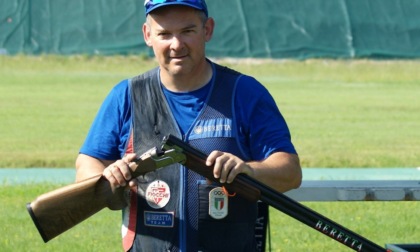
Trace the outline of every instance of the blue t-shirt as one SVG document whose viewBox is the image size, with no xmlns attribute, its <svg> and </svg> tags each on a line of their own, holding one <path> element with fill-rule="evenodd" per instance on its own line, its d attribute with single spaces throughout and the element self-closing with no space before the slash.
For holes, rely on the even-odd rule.
<svg viewBox="0 0 420 252">
<path fill-rule="evenodd" d="M 199 89 L 189 92 L 173 92 L 167 89 L 162 85 L 162 89 L 174 118 L 176 118 L 178 126 L 183 136 L 187 132 L 190 127 L 194 122 L 203 107 L 207 97 L 208 93 L 210 90 L 211 84 L 209 83 Z"/>
<path fill-rule="evenodd" d="M 254 160 L 263 160 L 275 151 L 297 154 L 291 140 L 289 129 L 274 100 L 266 88 L 253 78 L 245 75 L 240 78 L 237 88 L 234 105 L 240 138 L 240 142 L 250 151 L 249 155 Z M 113 88 L 104 101 L 96 116 L 83 145 L 79 152 L 102 160 L 116 160 L 121 158 L 125 153 L 131 131 L 131 102 L 129 86 L 129 80 L 124 80 Z M 163 89 L 165 96 L 182 133 L 186 132 L 199 113 L 206 99 L 213 78 L 210 83 L 195 91 L 177 93 Z"/>
</svg>

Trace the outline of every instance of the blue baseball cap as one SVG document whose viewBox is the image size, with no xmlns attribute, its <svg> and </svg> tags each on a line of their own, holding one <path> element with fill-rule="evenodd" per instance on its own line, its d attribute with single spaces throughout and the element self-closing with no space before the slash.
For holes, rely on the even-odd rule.
<svg viewBox="0 0 420 252">
<path fill-rule="evenodd" d="M 152 11 L 156 9 L 164 6 L 175 5 L 182 5 L 191 7 L 200 10 L 204 12 L 206 16 L 208 16 L 208 12 L 207 7 L 205 0 L 145 0 L 144 4 L 145 8 L 145 14 L 147 15 Z"/>
</svg>

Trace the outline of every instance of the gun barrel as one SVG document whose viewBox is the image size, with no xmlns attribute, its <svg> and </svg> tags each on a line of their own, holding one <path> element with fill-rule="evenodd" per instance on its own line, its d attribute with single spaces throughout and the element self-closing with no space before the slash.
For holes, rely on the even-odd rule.
<svg viewBox="0 0 420 252">
<path fill-rule="evenodd" d="M 231 184 L 225 183 L 221 185 L 237 193 L 248 200 L 255 201 L 260 200 L 295 219 L 339 242 L 356 251 L 363 252 L 383 252 L 388 251 L 364 237 L 348 229 L 307 207 L 251 177 L 244 174 L 239 174 Z M 188 168 L 204 176 L 211 181 L 218 182 L 214 178 L 211 167 L 206 166 L 205 162 L 207 155 L 187 144 L 181 140 L 171 135 L 164 138 L 163 148 L 174 148 L 184 153 L 187 157 L 186 162 L 183 164 Z"/>
</svg>

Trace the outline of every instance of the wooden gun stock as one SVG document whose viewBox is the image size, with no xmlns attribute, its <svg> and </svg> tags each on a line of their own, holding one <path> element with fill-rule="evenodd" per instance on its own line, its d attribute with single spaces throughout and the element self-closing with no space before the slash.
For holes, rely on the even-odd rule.
<svg viewBox="0 0 420 252">
<path fill-rule="evenodd" d="M 229 190 L 237 193 L 243 197 L 251 201 L 255 201 L 260 200 L 266 203 L 280 211 L 333 239 L 356 251 L 363 252 L 386 252 L 387 250 L 371 241 L 310 209 L 296 201 L 258 181 L 244 174 L 239 174 L 231 184 L 224 183 L 220 184 Z M 170 135 L 164 138 L 162 149 L 169 148 L 175 149 L 185 154 L 186 160 L 183 164 L 188 168 L 214 182 L 218 182 L 213 175 L 213 169 L 205 164 L 207 157 L 204 153 L 192 147 L 176 137 Z"/>
<path fill-rule="evenodd" d="M 27 209 L 44 242 L 47 242 L 83 221 L 106 207 L 115 210 L 122 209 L 126 204 L 124 193 L 129 188 L 112 188 L 108 180 L 100 174 L 86 180 L 63 187 L 39 196 L 32 202 L 27 204 Z M 132 171 L 132 177 L 134 178 L 173 163 L 182 161 L 184 156 L 171 151 L 167 156 L 162 156 L 166 154 L 159 149 L 153 148 L 129 164 Z"/>
<path fill-rule="evenodd" d="M 107 200 L 113 196 L 111 187 L 107 180 L 102 177 L 102 175 L 98 175 L 80 182 L 69 185 L 41 195 L 32 202 L 27 204 L 27 208 L 44 242 L 47 242 L 60 234 L 73 227 L 104 208 L 108 206 Z"/>
</svg>

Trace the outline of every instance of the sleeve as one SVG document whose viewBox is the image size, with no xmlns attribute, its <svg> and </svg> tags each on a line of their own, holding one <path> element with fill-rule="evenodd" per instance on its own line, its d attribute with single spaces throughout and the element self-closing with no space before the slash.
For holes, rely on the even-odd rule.
<svg viewBox="0 0 420 252">
<path fill-rule="evenodd" d="M 99 159 L 108 160 L 116 160 L 122 157 L 125 153 L 126 145 L 131 129 L 131 103 L 128 80 L 124 80 L 118 84 L 112 89 L 103 102 L 92 124 L 85 140 L 81 148 L 79 153 L 91 156 Z"/>
<path fill-rule="evenodd" d="M 242 140 L 247 146 L 253 160 L 262 160 L 266 158 L 274 152 L 285 152 L 293 154 L 297 154 L 294 146 L 291 140 L 291 135 L 288 126 L 275 101 L 270 93 L 263 85 L 253 78 L 248 76 L 243 76 L 238 84 L 236 100 L 239 107 L 239 118 L 240 130 L 242 134 Z"/>
</svg>

